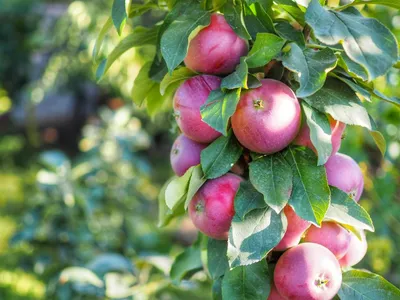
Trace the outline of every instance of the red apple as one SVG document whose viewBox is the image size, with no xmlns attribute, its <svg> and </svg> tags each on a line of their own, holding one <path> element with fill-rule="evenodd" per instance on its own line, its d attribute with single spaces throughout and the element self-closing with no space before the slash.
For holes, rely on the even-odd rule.
<svg viewBox="0 0 400 300">
<path fill-rule="evenodd" d="M 364 231 L 363 231 L 361 232 L 360 232 L 362 239 L 360 240 L 353 234 L 351 234 L 351 239 L 349 248 L 347 252 L 339 261 L 340 265 L 343 267 L 350 267 L 355 265 L 361 261 L 364 257 L 366 255 L 367 249 L 367 244 L 366 237 Z"/>
<path fill-rule="evenodd" d="M 278 292 L 274 284 L 271 285 L 271 290 L 269 295 L 267 299 L 268 300 L 284 300 L 286 299 L 282 297 Z"/>
</svg>

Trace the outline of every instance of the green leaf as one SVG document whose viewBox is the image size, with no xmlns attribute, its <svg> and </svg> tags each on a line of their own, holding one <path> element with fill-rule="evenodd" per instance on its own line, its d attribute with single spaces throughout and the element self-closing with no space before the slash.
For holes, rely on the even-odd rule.
<svg viewBox="0 0 400 300">
<path fill-rule="evenodd" d="M 227 173 L 237 161 L 240 157 L 242 153 L 243 149 L 233 134 L 232 130 L 229 130 L 227 137 L 221 136 L 201 152 L 201 166 L 203 170 L 204 175 L 207 179 L 211 179 L 219 177 Z"/>
<path fill-rule="evenodd" d="M 174 262 L 171 267 L 170 273 L 171 279 L 178 282 L 185 278 L 188 278 L 198 271 L 202 269 L 201 253 L 200 248 L 195 245 L 188 248 L 182 253 L 177 256 Z"/>
<path fill-rule="evenodd" d="M 322 112 L 330 114 L 334 119 L 347 124 L 361 126 L 370 129 L 372 128 L 369 116 L 365 108 L 352 89 L 342 82 L 334 78 L 328 78 L 323 88 L 322 88 L 314 94 L 303 99 L 311 106 Z"/>
<path fill-rule="evenodd" d="M 400 290 L 393 285 L 382 277 L 376 274 L 371 273 L 366 271 L 358 270 L 352 270 L 343 273 L 342 284 L 338 294 L 341 300 L 368 300 L 372 299 L 387 300 L 391 300 L 400 299 Z"/>
<path fill-rule="evenodd" d="M 171 181 L 166 188 L 165 193 L 165 200 L 167 207 L 173 211 L 176 208 L 186 200 L 188 190 L 190 181 L 193 171 L 195 167 L 190 167 L 183 176 L 179 177 L 175 176 Z"/>
<path fill-rule="evenodd" d="M 147 112 L 151 117 L 154 117 L 157 113 L 161 111 L 165 105 L 163 104 L 168 104 L 166 100 L 170 97 L 165 96 L 165 97 L 161 96 L 159 84 L 155 84 L 149 91 L 146 98 L 147 106 L 146 104 Z"/>
<path fill-rule="evenodd" d="M 398 47 L 396 39 L 392 33 L 381 23 L 375 19 L 363 17 L 355 8 L 349 8 L 341 12 L 328 11 L 321 6 L 318 0 L 312 0 L 308 7 L 306 14 L 306 20 L 313 30 L 317 39 L 328 45 L 342 44 L 345 51 L 350 59 L 364 67 L 368 74 L 368 79 L 372 80 L 384 74 L 396 63 L 398 56 Z"/>
<path fill-rule="evenodd" d="M 190 78 L 196 75 L 196 73 L 189 69 L 185 67 L 180 67 L 182 68 L 177 69 L 172 72 L 172 74 L 166 74 L 160 84 L 160 91 L 161 95 L 164 95 L 166 90 L 170 85 L 174 83 L 179 84 L 185 80 Z"/>
<path fill-rule="evenodd" d="M 301 49 L 296 43 L 290 43 L 290 50 L 283 55 L 282 61 L 283 65 L 288 69 L 298 74 L 300 84 L 300 88 L 296 92 L 297 97 L 302 98 L 312 95 L 317 91 L 322 88 L 327 77 L 327 73 L 335 67 L 337 62 L 337 58 L 332 50 L 328 48 L 316 51 L 312 49 Z"/>
<path fill-rule="evenodd" d="M 272 19 L 263 8 L 260 3 L 256 2 L 250 6 L 246 5 L 244 9 L 245 13 L 244 18 L 247 29 L 253 40 L 255 40 L 258 33 L 274 33 L 275 31 Z"/>
<path fill-rule="evenodd" d="M 349 225 L 359 229 L 363 229 L 368 230 L 374 232 L 374 227 L 372 221 L 368 213 L 359 205 L 344 192 L 334 187 L 331 187 L 331 203 L 325 217 L 326 220 L 332 220 L 345 225 Z"/>
<path fill-rule="evenodd" d="M 327 182 L 326 173 L 324 166 L 317 166 L 317 158 L 313 152 L 309 148 L 295 147 L 289 147 L 284 153 L 285 158 L 291 167 L 293 172 L 293 188 L 289 203 L 293 208 L 298 216 L 305 220 L 307 220 L 318 226 L 320 225 L 328 209 L 330 202 L 330 190 Z"/>
<path fill-rule="evenodd" d="M 224 275 L 227 270 L 229 269 L 229 265 L 227 255 L 227 240 L 216 240 L 209 237 L 207 246 L 208 264 L 208 269 L 210 273 L 212 279 L 215 280 Z"/>
<path fill-rule="evenodd" d="M 67 282 L 71 282 L 78 283 L 82 285 L 87 284 L 100 288 L 104 287 L 104 283 L 95 273 L 90 270 L 86 268 L 80 267 L 68 267 L 62 271 L 59 277 L 60 282 L 67 283 Z"/>
<path fill-rule="evenodd" d="M 169 224 L 171 220 L 175 218 L 176 217 L 183 215 L 185 212 L 184 206 L 182 204 L 175 207 L 175 210 L 173 211 L 169 209 L 166 203 L 166 196 L 165 198 L 166 193 L 166 189 L 169 184 L 174 178 L 171 178 L 171 179 L 167 181 L 161 189 L 158 198 L 159 209 L 158 222 L 158 227 L 163 227 Z"/>
<path fill-rule="evenodd" d="M 306 102 L 302 101 L 301 104 L 303 108 L 304 113 L 306 117 L 307 124 L 310 129 L 310 138 L 312 143 L 316 149 L 318 154 L 318 166 L 323 165 L 327 162 L 332 153 L 331 129 L 329 121 L 326 115 L 309 106 Z"/>
<path fill-rule="evenodd" d="M 282 48 L 286 41 L 273 34 L 267 33 L 258 33 L 254 44 L 246 60 L 247 64 L 249 68 L 254 68 L 264 66 L 279 54 Z"/>
<path fill-rule="evenodd" d="M 372 93 L 373 96 L 379 99 L 395 105 L 400 108 L 400 98 L 396 97 L 389 97 L 376 90 L 373 90 Z"/>
<path fill-rule="evenodd" d="M 149 29 L 142 27 L 136 27 L 133 32 L 121 41 L 112 51 L 108 56 L 103 66 L 99 66 L 97 70 L 96 76 L 98 81 L 105 75 L 108 70 L 117 59 L 123 54 L 127 51 L 134 47 L 138 47 L 146 45 L 154 45 L 156 41 L 157 33 L 158 28 L 154 27 L 154 28 Z"/>
<path fill-rule="evenodd" d="M 223 79 L 220 86 L 223 91 L 226 89 L 233 90 L 231 89 L 244 88 L 248 89 L 247 85 L 248 73 L 248 67 L 246 63 L 246 59 L 247 58 L 243 57 L 240 60 L 240 64 L 237 66 L 235 71 Z"/>
<path fill-rule="evenodd" d="M 125 0 L 114 0 L 112 8 L 112 20 L 115 27 L 119 35 L 121 35 L 121 33 L 125 25 L 127 16 L 125 4 Z"/>
<path fill-rule="evenodd" d="M 275 154 L 261 157 L 251 162 L 249 166 L 250 174 L 249 174 L 251 182 L 257 190 L 263 194 L 264 200 L 276 213 L 280 213 L 289 200 L 292 189 L 292 182 L 293 176 L 291 168 L 285 160 L 281 153 L 277 153 Z"/>
<path fill-rule="evenodd" d="M 141 69 L 135 79 L 133 87 L 131 96 L 133 100 L 134 103 L 138 106 L 142 106 L 149 94 L 152 89 L 156 86 L 158 86 L 158 84 L 152 80 L 148 76 L 151 65 L 151 63 L 146 63 Z"/>
<path fill-rule="evenodd" d="M 185 204 L 185 208 L 186 210 L 190 202 L 194 196 L 201 187 L 206 181 L 206 179 L 203 173 L 202 169 L 200 165 L 196 165 L 198 166 L 193 167 L 192 175 L 191 176 L 188 187 Z"/>
<path fill-rule="evenodd" d="M 342 52 L 340 56 L 339 55 L 339 60 L 338 64 L 344 69 L 353 77 L 355 77 L 360 79 L 364 81 L 368 80 L 368 74 L 365 68 L 363 67 L 359 64 L 351 60 L 345 52 Z"/>
<path fill-rule="evenodd" d="M 229 233 L 228 244 L 228 255 L 229 263 L 231 268 L 253 264 L 264 259 L 269 252 L 277 245 L 282 238 L 287 228 L 287 221 L 284 214 L 277 215 L 271 208 L 263 208 L 261 209 L 256 209 L 246 214 L 243 220 L 238 216 L 234 216 Z"/>
<path fill-rule="evenodd" d="M 278 35 L 284 39 L 290 41 L 294 42 L 298 45 L 303 48 L 305 47 L 305 41 L 303 33 L 301 31 L 297 30 L 288 22 L 284 20 L 278 20 L 275 25 L 275 29 Z"/>
<path fill-rule="evenodd" d="M 158 5 L 154 3 L 148 2 L 149 3 L 142 4 L 130 3 L 130 7 L 128 9 L 128 18 L 132 18 L 134 17 L 143 15 L 146 12 L 151 9 L 157 9 L 158 7 Z M 130 0 L 128 1 L 132 2 Z"/>
<path fill-rule="evenodd" d="M 105 23 L 100 31 L 96 40 L 95 45 L 93 49 L 92 56 L 94 61 L 96 60 L 98 56 L 103 42 L 106 35 L 111 28 L 113 24 L 112 18 L 111 17 L 107 19 L 106 23 Z"/>
<path fill-rule="evenodd" d="M 202 120 L 216 130 L 222 133 L 223 135 L 227 135 L 227 130 L 230 117 L 234 114 L 235 110 L 240 98 L 240 93 L 241 89 L 236 89 L 225 93 L 220 90 L 212 90 L 206 102 L 200 109 L 201 112 Z"/>
<path fill-rule="evenodd" d="M 190 39 L 200 30 L 210 24 L 210 12 L 204 11 L 196 1 L 190 1 L 186 6 L 191 8 L 187 13 L 180 16 L 171 22 L 168 27 L 162 35 L 161 40 L 161 52 L 169 70 L 171 72 L 183 61 L 186 56 Z"/>
<path fill-rule="evenodd" d="M 371 4 L 382 5 L 398 9 L 400 9 L 400 2 L 397 0 L 356 0 L 346 5 L 346 7 L 349 6 L 365 4 Z"/>
<path fill-rule="evenodd" d="M 347 84 L 353 91 L 359 94 L 365 98 L 366 100 L 370 102 L 371 100 L 371 94 L 365 87 L 361 86 L 356 82 L 351 79 L 348 79 L 331 73 L 331 75 Z"/>
<path fill-rule="evenodd" d="M 275 0 L 274 3 L 275 1 L 278 5 L 278 8 L 282 9 L 288 13 L 290 15 L 297 21 L 298 21 L 300 25 L 304 25 L 305 21 L 305 15 L 303 11 L 298 7 L 296 3 L 291 0 Z"/>
<path fill-rule="evenodd" d="M 243 13 L 242 6 L 243 5 L 239 4 L 234 5 L 233 0 L 230 0 L 225 4 L 223 12 L 224 12 L 224 16 L 226 20 L 227 21 L 238 36 L 245 40 L 247 40 L 251 39 L 251 37 L 247 30 L 247 29 L 244 23 L 244 18 Z"/>
<path fill-rule="evenodd" d="M 223 277 L 219 277 L 218 279 L 214 280 L 212 287 L 212 300 L 223 300 L 222 295 L 222 283 Z"/>
<path fill-rule="evenodd" d="M 270 280 L 267 265 L 265 261 L 261 261 L 261 262 L 247 266 L 239 267 L 227 272 L 223 278 L 222 287 L 222 298 L 232 300 L 265 300 L 267 295 L 270 293 Z"/>
<path fill-rule="evenodd" d="M 250 181 L 242 181 L 238 190 L 235 197 L 234 201 L 235 213 L 237 217 L 243 220 L 248 213 L 256 209 L 265 208 L 267 205 L 262 194 L 257 191 L 254 187 Z"/>
<path fill-rule="evenodd" d="M 85 266 L 102 278 L 108 273 L 110 272 L 129 273 L 133 275 L 137 273 L 130 259 L 125 257 L 120 254 L 114 253 L 107 253 L 98 255 Z"/>
<path fill-rule="evenodd" d="M 371 127 L 370 134 L 374 140 L 376 144 L 382 155 L 383 156 L 385 155 L 386 151 L 386 141 L 384 137 L 381 132 L 378 131 L 377 126 L 375 122 L 372 118 L 373 117 L 369 116 L 370 117 Z"/>
</svg>

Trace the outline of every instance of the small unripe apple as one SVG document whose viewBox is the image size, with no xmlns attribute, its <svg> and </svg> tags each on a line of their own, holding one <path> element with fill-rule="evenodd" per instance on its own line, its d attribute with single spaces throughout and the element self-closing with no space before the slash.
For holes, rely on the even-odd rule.
<svg viewBox="0 0 400 300">
<path fill-rule="evenodd" d="M 284 213 L 287 219 L 288 226 L 286 231 L 282 239 L 279 243 L 273 250 L 279 251 L 283 251 L 294 246 L 298 245 L 304 232 L 310 227 L 311 223 L 299 217 L 295 212 L 291 206 L 287 205 L 284 209 Z"/>
<path fill-rule="evenodd" d="M 325 247 L 331 251 L 336 257 L 338 259 L 342 258 L 345 255 L 349 248 L 351 239 L 351 235 L 348 231 L 338 224 L 331 222 L 322 222 L 321 227 L 319 228 L 313 225 L 308 229 L 304 238 L 304 242 L 316 243 L 321 245 Z"/>
<path fill-rule="evenodd" d="M 334 255 L 326 248 L 318 244 L 308 243 L 303 243 L 288 250 L 280 257 L 276 265 L 274 273 L 274 282 L 278 292 L 284 299 L 325 300 L 332 299 L 337 293 L 341 285 L 342 279 L 342 275 L 339 263 Z"/>
<path fill-rule="evenodd" d="M 237 35 L 226 21 L 223 15 L 215 13 L 211 15 L 211 20 L 210 25 L 200 31 L 190 42 L 187 55 L 184 61 L 187 67 L 197 72 L 217 75 L 222 74 L 228 74 L 235 70 L 235 67 L 240 63 L 240 57 L 247 55 L 248 51 L 248 43 Z"/>
<path fill-rule="evenodd" d="M 221 80 L 219 77 L 208 75 L 199 75 L 186 80 L 178 89 L 174 97 L 174 114 L 178 125 L 181 130 L 186 136 L 195 141 L 202 143 L 209 143 L 213 141 L 221 135 L 218 131 L 215 130 L 202 120 L 200 109 L 201 107 L 206 101 L 211 91 L 219 88 Z"/>
<path fill-rule="evenodd" d="M 242 178 L 236 175 L 229 173 L 215 179 L 209 180 L 203 185 L 195 195 L 189 204 L 189 215 L 196 228 L 206 235 L 215 239 L 224 240 L 228 239 L 228 234 L 233 217 L 235 213 L 234 208 L 234 199 Z"/>
<path fill-rule="evenodd" d="M 356 236 L 357 235 L 351 234 L 351 239 L 349 248 L 347 252 L 339 261 L 340 265 L 343 267 L 350 267 L 355 265 L 361 261 L 364 257 L 367 251 L 367 247 L 368 247 L 365 234 L 363 230 L 361 233 L 360 231 L 361 236 L 361 240 Z"/>
<path fill-rule="evenodd" d="M 335 120 L 329 116 L 328 117 L 331 129 L 331 137 L 332 149 L 331 156 L 335 154 L 339 151 L 341 144 L 343 133 L 346 127 L 346 124 Z M 317 153 L 316 149 L 312 143 L 310 137 L 310 131 L 309 127 L 306 122 L 304 122 L 297 136 L 293 142 L 296 145 L 305 146 Z"/>
<path fill-rule="evenodd" d="M 171 150 L 170 157 L 171 166 L 176 175 L 181 176 L 185 174 L 185 173 L 190 167 L 198 165 L 200 162 L 200 156 L 203 149 L 207 147 L 207 144 L 198 143 L 188 138 L 182 133 L 175 141 L 173 145 Z"/>
<path fill-rule="evenodd" d="M 291 143 L 298 133 L 301 121 L 301 114 L 299 102 L 294 93 L 288 86 L 281 82 L 271 79 L 265 79 L 261 81 L 262 86 L 244 93 L 241 97 L 236 110 L 231 120 L 233 131 L 241 144 L 252 151 L 267 154 L 271 154 L 279 151 L 283 149 Z"/>
<path fill-rule="evenodd" d="M 327 175 L 328 183 L 329 185 L 334 186 L 341 190 L 345 192 L 353 199 L 358 202 L 360 198 L 363 191 L 364 183 L 363 175 L 361 170 L 357 163 L 350 157 L 341 153 L 337 153 L 329 158 L 329 159 L 325 165 Z"/>
</svg>

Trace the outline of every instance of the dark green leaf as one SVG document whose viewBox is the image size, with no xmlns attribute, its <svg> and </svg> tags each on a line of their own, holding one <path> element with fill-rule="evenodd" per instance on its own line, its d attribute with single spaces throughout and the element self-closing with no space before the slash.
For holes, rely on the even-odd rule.
<svg viewBox="0 0 400 300">
<path fill-rule="evenodd" d="M 194 245 L 194 246 L 188 248 L 182 253 L 177 256 L 173 264 L 172 264 L 170 273 L 171 279 L 178 282 L 185 278 L 188 278 L 198 271 L 202 269 L 201 252 L 199 247 Z"/>
<path fill-rule="evenodd" d="M 290 43 L 290 50 L 284 54 L 282 62 L 285 67 L 298 74 L 300 84 L 300 88 L 296 90 L 296 95 L 301 98 L 303 98 L 312 95 L 322 87 L 327 77 L 327 73 L 335 67 L 337 62 L 337 58 L 332 50 L 328 48 L 322 50 L 302 49 L 295 43 Z"/>
<path fill-rule="evenodd" d="M 243 266 L 255 263 L 264 259 L 268 253 L 270 251 L 277 245 L 282 238 L 286 230 L 287 222 L 285 215 L 283 214 L 278 215 L 271 208 L 263 208 L 261 209 L 256 209 L 246 214 L 243 220 L 238 216 L 234 216 L 229 233 L 228 244 L 228 256 L 230 267 L 234 268 L 239 266 Z"/>
<path fill-rule="evenodd" d="M 332 220 L 345 225 L 349 225 L 359 229 L 363 229 L 371 231 L 374 231 L 374 227 L 371 219 L 368 213 L 359 205 L 344 192 L 334 187 L 331 187 L 331 203 L 329 208 L 325 216 L 326 220 Z"/>
<path fill-rule="evenodd" d="M 270 291 L 271 288 L 269 283 L 270 281 L 267 265 L 265 261 L 261 261 L 261 262 L 247 266 L 238 267 L 226 273 L 223 279 L 222 286 L 222 299 L 233 300 L 265 300 Z"/>
<path fill-rule="evenodd" d="M 243 149 L 233 134 L 232 130 L 230 130 L 227 136 L 221 136 L 201 152 L 201 164 L 204 174 L 207 179 L 211 179 L 219 177 L 223 175 L 228 172 L 241 156 Z"/>
<path fill-rule="evenodd" d="M 368 74 L 365 68 L 363 67 L 359 64 L 351 60 L 345 52 L 342 52 L 340 56 L 339 57 L 339 65 L 343 68 L 351 75 L 364 81 L 368 80 Z"/>
<path fill-rule="evenodd" d="M 245 6 L 245 14 L 244 18 L 247 29 L 253 40 L 255 40 L 258 33 L 274 33 L 275 31 L 272 19 L 263 8 L 260 3 L 256 2 L 250 6 L 254 9 L 252 10 L 249 6 Z"/>
<path fill-rule="evenodd" d="M 277 36 L 273 34 L 267 33 L 258 33 L 254 44 L 246 60 L 247 64 L 249 68 L 254 68 L 264 66 L 279 54 L 285 42 L 284 40 Z"/>
<path fill-rule="evenodd" d="M 309 106 L 306 102 L 302 101 L 301 104 L 303 108 L 304 113 L 306 117 L 307 124 L 310 130 L 310 138 L 312 143 L 317 151 L 318 155 L 318 166 L 323 165 L 327 162 L 332 153 L 331 129 L 329 121 L 326 115 Z"/>
<path fill-rule="evenodd" d="M 251 38 L 251 37 L 248 32 L 244 23 L 244 20 L 242 6 L 239 2 L 239 4 L 234 4 L 232 0 L 230 0 L 225 4 L 224 9 L 224 16 L 226 20 L 230 25 L 237 35 L 243 39 L 248 40 Z"/>
<path fill-rule="evenodd" d="M 330 202 L 330 190 L 328 185 L 324 166 L 317 166 L 317 158 L 313 152 L 309 148 L 293 147 L 289 147 L 284 153 L 285 158 L 291 167 L 293 172 L 293 188 L 289 203 L 293 208 L 298 216 L 305 220 L 307 220 L 318 226 L 320 225 L 328 209 Z"/>
<path fill-rule="evenodd" d="M 358 270 L 352 270 L 343 273 L 342 284 L 338 294 L 341 300 L 373 300 L 377 299 L 382 300 L 391 300 L 400 299 L 400 290 L 393 285 L 382 277 L 376 274 L 371 273 L 366 271 Z"/>
<path fill-rule="evenodd" d="M 125 25 L 127 16 L 125 4 L 125 0 L 114 0 L 112 8 L 112 20 L 114 25 L 117 30 L 118 34 L 121 35 L 121 33 Z"/>
<path fill-rule="evenodd" d="M 400 98 L 396 97 L 389 97 L 376 90 L 373 90 L 372 92 L 373 96 L 377 97 L 378 99 L 383 100 L 387 102 L 395 105 L 400 108 Z"/>
<path fill-rule="evenodd" d="M 256 190 L 250 181 L 242 181 L 238 190 L 235 197 L 234 204 L 235 209 L 235 213 L 237 217 L 243 220 L 248 213 L 256 209 L 265 208 L 267 205 L 264 200 L 263 195 Z"/>
<path fill-rule="evenodd" d="M 219 279 L 214 280 L 212 287 L 212 300 L 223 300 L 222 295 L 222 284 L 223 278 L 221 277 L 217 278 Z"/>
<path fill-rule="evenodd" d="M 174 83 L 179 84 L 185 80 L 192 77 L 196 75 L 196 73 L 189 69 L 185 67 L 180 67 L 182 68 L 177 69 L 172 72 L 172 74 L 166 74 L 160 84 L 160 91 L 161 95 L 164 95 L 166 90 L 170 85 Z"/>
<path fill-rule="evenodd" d="M 393 34 L 381 23 L 375 19 L 363 17 L 356 8 L 349 8 L 341 12 L 334 12 L 324 9 L 320 4 L 318 0 L 312 0 L 308 7 L 306 14 L 306 21 L 312 28 L 316 37 L 322 42 L 328 45 L 335 45 L 341 43 L 346 53 L 350 59 L 364 67 L 368 74 L 368 79 L 372 80 L 384 74 L 396 63 L 398 56 L 398 47 L 397 42 Z"/>
<path fill-rule="evenodd" d="M 256 189 L 263 194 L 265 202 L 278 214 L 285 206 L 289 200 L 292 189 L 292 182 L 293 176 L 291 168 L 285 160 L 281 153 L 277 153 L 272 155 L 264 156 L 255 160 L 249 165 L 250 175 L 250 180 Z"/>
<path fill-rule="evenodd" d="M 305 41 L 304 36 L 302 32 L 297 30 L 288 22 L 284 20 L 278 20 L 275 25 L 275 29 L 278 35 L 282 37 L 283 39 L 291 41 L 295 43 L 303 48 L 305 47 Z"/>
<path fill-rule="evenodd" d="M 240 88 L 248 88 L 247 86 L 248 72 L 248 67 L 245 60 L 245 56 L 240 59 L 240 64 L 237 66 L 235 71 L 223 79 L 221 83 L 221 89 L 223 90 L 228 89 L 230 90 Z"/>
<path fill-rule="evenodd" d="M 235 111 L 240 98 L 240 93 L 241 89 L 237 89 L 225 93 L 220 90 L 215 90 L 211 92 L 205 104 L 201 108 L 201 114 L 203 121 L 209 125 L 216 130 L 220 132 L 224 135 L 227 135 L 227 131 L 229 120 Z"/>
<path fill-rule="evenodd" d="M 363 97 L 368 101 L 370 102 L 371 100 L 371 93 L 364 87 L 360 85 L 351 79 L 346 78 L 339 76 L 334 75 L 334 77 L 342 81 L 348 85 L 353 91 L 359 94 Z"/>
<path fill-rule="evenodd" d="M 208 240 L 207 252 L 208 260 L 208 269 L 213 280 L 217 280 L 219 277 L 223 276 L 228 269 L 229 269 L 229 265 L 227 255 L 227 240 L 217 240 L 210 238 Z"/>
</svg>

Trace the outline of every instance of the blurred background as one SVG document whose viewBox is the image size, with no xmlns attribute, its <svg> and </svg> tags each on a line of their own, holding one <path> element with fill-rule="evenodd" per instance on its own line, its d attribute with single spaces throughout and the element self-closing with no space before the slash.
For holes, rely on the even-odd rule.
<svg viewBox="0 0 400 300">
<path fill-rule="evenodd" d="M 209 299 L 210 284 L 204 273 L 196 273 L 194 280 L 173 285 L 168 277 L 173 258 L 196 239 L 196 234 L 187 219 L 181 219 L 162 229 L 157 228 L 157 196 L 162 185 L 172 174 L 169 164 L 169 150 L 175 135 L 171 112 L 166 112 L 149 118 L 144 111 L 133 104 L 130 95 L 134 79 L 148 54 L 144 47 L 130 50 L 119 59 L 100 83 L 95 80 L 92 52 L 96 37 L 110 14 L 112 0 L 81 1 L 0 0 L 0 128 L 0 299 L 133 299 L 191 299 Z M 341 152 L 351 155 L 359 162 L 365 176 L 365 190 L 361 202 L 371 215 L 377 231 L 368 235 L 369 248 L 367 256 L 359 266 L 383 275 L 395 285 L 400 286 L 400 117 L 398 109 L 386 103 L 377 101 L 366 104 L 388 142 L 388 152 L 383 159 L 366 130 L 348 126 Z M 363 8 L 364 15 L 378 18 L 400 38 L 400 13 L 380 6 L 370 5 Z M 400 70 L 393 69 L 390 73 L 375 82 L 379 90 L 390 95 L 400 96 Z M 151 25 L 163 15 L 149 12 L 142 17 L 131 20 L 129 25 Z M 108 54 L 121 38 L 111 29 L 104 42 L 102 53 Z M 126 26 L 124 36 L 133 26 Z"/>
</svg>

